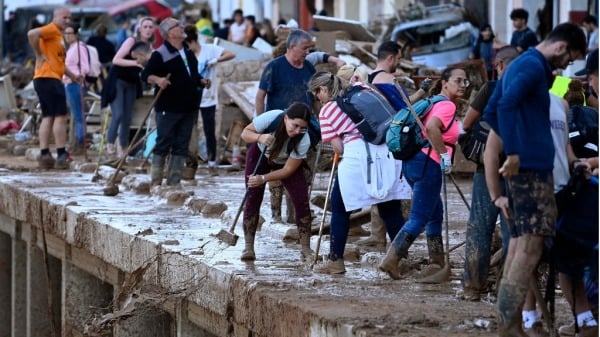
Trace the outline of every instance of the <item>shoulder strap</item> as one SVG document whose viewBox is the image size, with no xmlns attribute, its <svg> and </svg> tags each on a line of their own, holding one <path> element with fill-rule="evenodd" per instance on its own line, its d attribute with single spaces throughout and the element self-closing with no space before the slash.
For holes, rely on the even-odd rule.
<svg viewBox="0 0 600 337">
<path fill-rule="evenodd" d="M 379 70 L 377 71 L 376 71 L 368 75 L 368 83 L 372 83 L 377 75 L 385 70 Z"/>
<path fill-rule="evenodd" d="M 278 128 L 277 127 L 281 122 L 286 111 L 284 110 L 271 122 L 265 130 L 264 132 L 269 133 L 275 132 L 274 131 Z"/>
</svg>

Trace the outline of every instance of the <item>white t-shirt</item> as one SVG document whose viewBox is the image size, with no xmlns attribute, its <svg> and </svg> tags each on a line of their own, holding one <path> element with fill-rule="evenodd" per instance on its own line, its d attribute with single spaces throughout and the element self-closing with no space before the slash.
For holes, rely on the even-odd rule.
<svg viewBox="0 0 600 337">
<path fill-rule="evenodd" d="M 218 103 L 218 84 L 215 69 L 215 65 L 209 67 L 208 62 L 221 56 L 224 50 L 222 47 L 211 44 L 203 44 L 202 42 L 201 47 L 200 54 L 196 56 L 198 60 L 198 71 L 204 79 L 208 79 L 212 82 L 210 88 L 203 90 L 202 98 L 200 103 L 200 107 L 207 107 L 216 106 Z"/>
<path fill-rule="evenodd" d="M 240 44 L 242 44 L 245 38 L 246 27 L 247 28 L 245 23 L 238 24 L 235 22 L 233 22 L 230 27 L 230 31 L 231 37 L 233 42 Z"/>
<path fill-rule="evenodd" d="M 280 152 L 274 160 L 273 156 L 267 151 L 267 157 L 277 164 L 285 164 L 288 157 L 295 159 L 302 159 L 306 158 L 306 155 L 310 146 L 310 139 L 308 133 L 305 133 L 297 146 L 298 152 L 297 154 L 293 149 L 288 156 L 287 149 L 289 138 L 286 140 Z M 263 134 L 269 126 L 284 110 L 270 110 L 254 118 L 252 122 L 254 125 L 256 130 L 259 134 Z M 264 149 L 264 145 L 259 143 L 259 148 L 262 152 Z"/>
</svg>

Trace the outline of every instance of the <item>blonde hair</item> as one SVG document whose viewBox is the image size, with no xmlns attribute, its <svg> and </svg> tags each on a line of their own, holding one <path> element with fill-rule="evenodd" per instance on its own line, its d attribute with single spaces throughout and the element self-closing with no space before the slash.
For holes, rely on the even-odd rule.
<svg viewBox="0 0 600 337">
<path fill-rule="evenodd" d="M 351 83 L 359 81 L 362 82 L 367 82 L 368 78 L 368 74 L 363 68 L 350 65 L 345 65 L 340 67 L 336 75 L 336 76 L 345 81 Z"/>
<path fill-rule="evenodd" d="M 329 72 L 322 71 L 314 74 L 311 78 L 309 84 L 309 88 L 310 92 L 314 93 L 321 87 L 327 87 L 330 96 L 328 100 L 335 100 L 340 94 L 348 85 L 348 83 L 333 74 Z"/>
</svg>

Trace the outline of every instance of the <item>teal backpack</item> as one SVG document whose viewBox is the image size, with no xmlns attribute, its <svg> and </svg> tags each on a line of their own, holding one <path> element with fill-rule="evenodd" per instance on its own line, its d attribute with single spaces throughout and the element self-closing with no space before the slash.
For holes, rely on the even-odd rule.
<svg viewBox="0 0 600 337">
<path fill-rule="evenodd" d="M 421 129 L 412 114 L 409 107 L 404 107 L 396 113 L 386 133 L 386 143 L 389 150 L 397 160 L 406 160 L 410 159 L 420 151 L 424 147 L 429 146 L 427 139 L 423 138 L 421 134 Z M 434 96 L 417 101 L 413 106 L 417 116 L 423 120 L 431 110 L 434 104 L 441 101 L 448 100 L 447 96 L 435 95 Z M 453 120 L 443 132 L 446 132 L 453 124 Z"/>
</svg>

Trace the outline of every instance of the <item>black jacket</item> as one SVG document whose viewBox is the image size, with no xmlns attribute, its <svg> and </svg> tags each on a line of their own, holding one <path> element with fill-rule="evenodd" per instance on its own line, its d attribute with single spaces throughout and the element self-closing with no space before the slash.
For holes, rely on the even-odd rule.
<svg viewBox="0 0 600 337">
<path fill-rule="evenodd" d="M 184 45 L 184 50 L 188 63 L 187 68 L 178 50 L 166 41 L 158 49 L 153 52 L 148 63 L 142 72 L 141 76 L 143 81 L 147 82 L 149 75 L 164 77 L 170 74 L 170 79 L 171 84 L 163 91 L 155 106 L 156 111 L 162 111 L 184 113 L 197 113 L 199 106 L 201 97 L 202 89 L 200 82 L 202 78 L 198 72 L 198 62 L 193 52 Z M 155 94 L 158 93 L 159 87 L 155 86 Z"/>
</svg>

